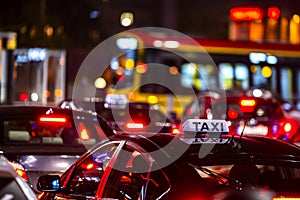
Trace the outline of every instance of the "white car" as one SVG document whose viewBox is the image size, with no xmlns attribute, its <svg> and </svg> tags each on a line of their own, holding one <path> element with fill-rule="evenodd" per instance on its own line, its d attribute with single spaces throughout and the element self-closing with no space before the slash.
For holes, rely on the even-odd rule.
<svg viewBox="0 0 300 200">
<path fill-rule="evenodd" d="M 37 199 L 36 195 L 29 185 L 19 176 L 16 173 L 12 166 L 4 156 L 0 155 L 0 199 L 3 200 L 5 199 L 9 200 L 13 199 L 24 200 L 35 200 Z"/>
</svg>

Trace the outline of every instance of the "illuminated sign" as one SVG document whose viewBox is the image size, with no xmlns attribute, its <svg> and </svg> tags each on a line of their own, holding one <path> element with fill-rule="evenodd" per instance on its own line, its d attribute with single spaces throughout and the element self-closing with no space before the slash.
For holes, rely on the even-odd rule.
<svg viewBox="0 0 300 200">
<path fill-rule="evenodd" d="M 183 125 L 183 128 L 184 132 L 189 133 L 205 133 L 209 132 L 211 133 L 215 132 L 216 133 L 229 132 L 228 124 L 227 124 L 225 120 L 217 120 L 199 119 L 187 119 Z"/>
<path fill-rule="evenodd" d="M 268 16 L 269 18 L 277 20 L 280 16 L 280 12 L 279 8 L 275 7 L 269 7 L 268 10 Z"/>
<path fill-rule="evenodd" d="M 237 7 L 230 9 L 230 16 L 233 21 L 250 21 L 261 20 L 263 17 L 263 12 L 260 8 L 254 7 Z"/>
</svg>

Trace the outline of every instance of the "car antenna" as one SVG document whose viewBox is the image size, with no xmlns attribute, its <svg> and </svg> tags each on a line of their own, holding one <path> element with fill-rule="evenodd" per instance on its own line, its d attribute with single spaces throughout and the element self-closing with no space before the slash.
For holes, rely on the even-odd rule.
<svg viewBox="0 0 300 200">
<path fill-rule="evenodd" d="M 241 132 L 238 144 L 238 147 L 241 148 L 243 133 L 244 135 L 244 131 L 247 125 L 249 120 L 246 120 L 244 124 L 243 128 Z"/>
</svg>

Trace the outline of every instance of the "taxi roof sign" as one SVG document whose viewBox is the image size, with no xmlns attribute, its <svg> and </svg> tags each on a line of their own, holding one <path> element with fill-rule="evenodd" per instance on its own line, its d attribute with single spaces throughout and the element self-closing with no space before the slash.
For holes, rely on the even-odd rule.
<svg viewBox="0 0 300 200">
<path fill-rule="evenodd" d="M 218 120 L 200 119 L 189 119 L 185 121 L 183 125 L 183 129 L 184 133 L 204 133 L 202 134 L 209 133 L 227 133 L 229 132 L 228 123 L 224 120 Z"/>
</svg>

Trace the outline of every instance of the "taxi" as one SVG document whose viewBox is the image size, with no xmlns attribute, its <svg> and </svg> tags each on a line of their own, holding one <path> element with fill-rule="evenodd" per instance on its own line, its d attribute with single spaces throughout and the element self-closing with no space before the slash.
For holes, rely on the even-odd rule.
<svg viewBox="0 0 300 200">
<path fill-rule="evenodd" d="M 286 199 L 291 198 L 300 199 L 300 148 L 287 142 L 266 137 L 229 135 L 228 123 L 223 120 L 188 119 L 182 126 L 182 133 L 177 135 L 167 134 L 119 134 L 112 136 L 109 140 L 99 143 L 87 152 L 61 176 L 53 175 L 45 175 L 40 177 L 37 183 L 37 188 L 42 192 L 38 199 L 144 199 L 225 199 L 250 199 Z"/>
</svg>

